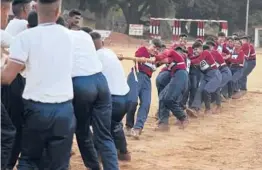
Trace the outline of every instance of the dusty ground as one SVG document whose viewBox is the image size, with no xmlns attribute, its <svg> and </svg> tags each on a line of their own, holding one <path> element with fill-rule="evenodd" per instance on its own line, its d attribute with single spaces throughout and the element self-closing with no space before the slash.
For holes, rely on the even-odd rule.
<svg viewBox="0 0 262 170">
<path fill-rule="evenodd" d="M 180 130 L 176 127 L 172 125 L 170 133 L 157 133 L 153 131 L 155 121 L 153 116 L 157 108 L 157 97 L 154 83 L 155 77 L 152 78 L 153 91 L 152 100 L 152 104 L 150 112 L 150 116 L 146 124 L 143 135 L 139 141 L 128 139 L 128 147 L 132 154 L 132 161 L 129 163 L 120 162 L 120 169 L 123 170 L 209 170 L 262 170 L 262 99 L 262 93 L 256 92 L 262 89 L 262 60 L 262 54 L 258 58 L 257 67 L 250 77 L 248 85 L 250 92 L 241 99 L 223 105 L 223 112 L 219 115 L 208 116 L 190 121 L 190 125 L 184 130 Z M 74 170 L 85 170 L 78 149 L 75 141 L 73 149 L 76 153 L 71 160 L 71 168 Z M 113 45 L 112 48 L 118 53 L 133 56 L 136 46 Z M 132 65 L 132 62 L 123 62 L 127 75 Z M 170 125 L 174 124 L 174 118 L 172 118 Z"/>
</svg>

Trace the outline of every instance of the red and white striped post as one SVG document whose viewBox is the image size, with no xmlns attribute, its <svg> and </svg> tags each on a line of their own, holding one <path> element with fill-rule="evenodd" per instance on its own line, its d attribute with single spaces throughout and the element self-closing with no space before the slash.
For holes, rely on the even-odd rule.
<svg viewBox="0 0 262 170">
<path fill-rule="evenodd" d="M 160 38 L 160 21 L 158 20 L 150 20 L 150 37 L 153 38 Z"/>
<path fill-rule="evenodd" d="M 205 33 L 204 28 L 204 22 L 202 21 L 198 21 L 197 37 L 198 38 L 203 40 L 204 38 Z"/>
<path fill-rule="evenodd" d="M 227 37 L 228 33 L 228 23 L 226 22 L 221 22 L 221 31 L 225 33 Z"/>
<path fill-rule="evenodd" d="M 178 40 L 179 36 L 181 33 L 181 21 L 177 20 L 174 20 L 173 27 L 173 38 L 174 42 L 176 40 Z"/>
</svg>

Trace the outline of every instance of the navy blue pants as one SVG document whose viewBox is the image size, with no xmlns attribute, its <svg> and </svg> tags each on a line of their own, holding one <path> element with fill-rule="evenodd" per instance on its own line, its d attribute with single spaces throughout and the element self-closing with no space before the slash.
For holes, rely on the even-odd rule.
<svg viewBox="0 0 262 170">
<path fill-rule="evenodd" d="M 111 96 L 106 79 L 102 73 L 98 73 L 90 76 L 75 77 L 73 78 L 74 98 L 73 102 L 77 123 L 76 135 L 77 141 L 82 158 L 86 167 L 93 169 L 98 169 L 99 167 L 98 159 L 96 149 L 95 151 L 94 143 L 95 142 L 102 159 L 103 168 L 110 170 L 118 170 L 118 162 L 116 149 L 110 132 L 111 128 L 112 104 L 112 100 Z M 94 136 L 94 141 L 90 129 L 91 124 L 92 125 Z"/>
<path fill-rule="evenodd" d="M 256 60 L 246 60 L 245 62 L 242 76 L 239 81 L 240 86 L 240 90 L 242 90 L 246 91 L 247 89 L 247 78 L 248 76 L 253 70 L 256 66 Z"/>
<path fill-rule="evenodd" d="M 222 76 L 219 70 L 209 70 L 209 71 L 205 73 L 203 78 L 200 82 L 200 84 L 196 94 L 194 100 L 192 104 L 192 108 L 194 108 L 198 110 L 201 109 L 202 97 L 203 94 L 203 99 L 205 103 L 206 107 L 206 109 L 210 109 L 211 98 L 211 94 L 213 93 L 217 93 L 217 92 L 220 88 L 221 83 L 222 79 Z"/>
<path fill-rule="evenodd" d="M 161 72 L 160 72 L 156 78 L 156 85 L 158 93 L 158 96 L 161 92 L 166 86 L 170 81 L 171 79 L 171 72 L 169 71 L 163 71 Z"/>
<path fill-rule="evenodd" d="M 228 66 L 225 66 L 219 69 L 219 70 L 222 76 L 222 78 L 221 85 L 219 90 L 217 90 L 217 92 L 212 95 L 212 101 L 216 101 L 217 106 L 218 105 L 221 105 L 221 92 L 224 96 L 228 96 L 227 95 L 228 82 L 232 80 L 232 75 L 231 71 Z"/>
<path fill-rule="evenodd" d="M 10 154 L 12 150 L 13 145 L 15 138 L 16 130 L 14 125 L 13 125 L 11 120 L 3 104 L 1 102 L 1 169 L 3 169 L 7 168 L 8 161 L 10 158 Z"/>
<path fill-rule="evenodd" d="M 228 87 L 228 93 L 229 97 L 232 97 L 233 93 L 238 91 L 240 88 L 240 82 L 239 84 L 240 79 L 242 76 L 243 72 L 243 68 L 239 67 L 231 67 L 230 70 L 231 68 L 232 76 L 232 80 L 229 82 Z"/>
<path fill-rule="evenodd" d="M 228 84 L 228 82 L 232 80 L 232 73 L 230 69 L 228 68 L 230 67 L 224 66 L 226 67 L 222 67 L 220 70 L 221 76 L 222 74 L 221 88 L 222 88 Z"/>
<path fill-rule="evenodd" d="M 22 97 L 23 89 L 24 91 L 25 80 L 19 73 L 17 76 L 11 84 L 7 86 L 3 86 L 1 93 L 1 99 L 16 129 L 16 133 L 15 138 L 12 149 L 9 161 L 8 162 L 7 166 L 9 169 L 13 169 L 16 164 L 17 161 L 20 153 L 21 152 L 22 128 L 24 121 L 23 115 L 24 113 L 24 106 Z"/>
<path fill-rule="evenodd" d="M 162 124 L 168 124 L 169 116 L 169 110 L 171 110 L 175 117 L 179 120 L 184 120 L 186 117 L 182 105 L 182 101 L 186 91 L 187 91 L 188 85 L 188 74 L 186 70 L 178 70 L 173 74 L 171 79 L 167 86 L 164 88 L 160 94 L 159 109 L 159 123 Z"/>
<path fill-rule="evenodd" d="M 25 110 L 24 114 L 25 118 L 25 124 L 23 128 L 22 139 L 22 149 L 21 154 L 18 165 L 18 170 L 27 170 L 38 169 L 42 158 L 44 149 L 46 149 L 47 154 L 49 161 L 48 170 L 67 170 L 69 167 L 69 163 L 73 137 L 75 130 L 76 123 L 75 118 L 73 111 L 73 106 L 71 101 L 60 103 L 43 103 L 37 102 L 30 100 L 24 100 L 24 106 Z"/>
<path fill-rule="evenodd" d="M 141 72 L 138 72 L 137 75 L 138 83 L 135 79 L 134 73 L 132 71 L 128 76 L 128 84 L 130 88 L 129 96 L 128 99 L 129 103 L 129 107 L 126 118 L 126 126 L 130 128 L 141 129 L 143 129 L 145 123 L 147 119 L 150 107 L 151 101 L 151 81 L 150 77 L 145 74 Z M 138 102 L 138 96 L 140 101 L 140 106 L 138 110 L 136 122 L 134 121 L 135 117 L 135 113 L 137 108 Z"/>
<path fill-rule="evenodd" d="M 118 149 L 120 153 L 125 154 L 128 152 L 127 147 L 127 143 L 123 128 L 122 120 L 127 112 L 129 106 L 128 105 L 128 94 L 124 96 L 120 96 L 112 95 L 112 118 L 111 129 L 111 133 L 113 137 L 117 151 Z"/>
<path fill-rule="evenodd" d="M 189 79 L 190 83 L 189 90 L 189 106 L 191 107 L 194 100 L 194 98 L 196 94 L 197 90 L 199 86 L 199 83 L 201 79 L 202 74 L 198 68 L 192 66 L 191 68 L 190 66 Z"/>
</svg>

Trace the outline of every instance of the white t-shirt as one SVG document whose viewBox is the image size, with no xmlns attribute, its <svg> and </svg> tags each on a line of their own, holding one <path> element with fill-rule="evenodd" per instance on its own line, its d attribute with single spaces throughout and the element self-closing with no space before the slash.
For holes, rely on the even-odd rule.
<svg viewBox="0 0 262 170">
<path fill-rule="evenodd" d="M 114 95 L 126 95 L 129 91 L 130 89 L 127 83 L 127 81 L 123 67 L 121 63 L 115 53 L 111 50 L 106 48 L 102 48 L 97 51 L 98 56 L 103 65 L 103 70 L 102 72 L 105 76 L 107 80 L 111 94 Z"/>
<path fill-rule="evenodd" d="M 25 88 L 23 94 L 23 98 L 41 102 L 46 103 L 59 103 L 67 101 L 73 99 L 73 90 L 71 74 L 72 73 L 73 45 L 73 40 L 69 30 L 61 25 L 53 24 L 43 24 L 34 28 L 28 29 L 17 35 L 14 40 L 11 44 L 10 49 L 10 60 L 21 64 L 25 64 L 26 68 L 25 70 L 26 74 L 26 83 Z"/>
<path fill-rule="evenodd" d="M 11 20 L 8 24 L 5 30 L 6 31 L 13 36 L 15 36 L 19 34 L 21 32 L 27 29 L 28 23 L 28 21 L 21 19 L 20 19 L 15 18 Z"/>
<path fill-rule="evenodd" d="M 14 19 L 11 20 L 8 24 L 5 30 L 7 32 L 14 37 L 18 35 L 21 32 L 27 29 L 28 21 L 26 20 L 14 18 Z M 20 74 L 24 77 L 26 77 L 25 71 L 21 71 Z"/>
<path fill-rule="evenodd" d="M 0 33 L 1 37 L 1 47 L 4 48 L 9 48 L 10 45 L 12 40 L 13 40 L 13 38 L 9 33 L 4 30 L 1 30 L 1 35 Z"/>
<path fill-rule="evenodd" d="M 87 33 L 83 31 L 70 30 L 74 41 L 74 51 L 73 66 L 72 77 L 83 76 L 88 76 L 93 75 L 102 71 L 102 64 L 99 60 L 97 56 L 96 49 L 94 45 L 93 41 L 90 35 Z"/>
</svg>

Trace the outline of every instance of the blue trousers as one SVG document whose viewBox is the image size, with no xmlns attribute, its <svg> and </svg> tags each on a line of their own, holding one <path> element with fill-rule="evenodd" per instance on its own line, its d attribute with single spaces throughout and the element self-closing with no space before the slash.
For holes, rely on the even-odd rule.
<svg viewBox="0 0 262 170">
<path fill-rule="evenodd" d="M 3 104 L 1 102 L 1 169 L 3 169 L 7 168 L 7 164 L 9 159 L 10 159 L 10 154 L 12 150 L 13 145 L 15 138 L 16 130 L 14 125 L 13 125 L 11 120 Z"/>
<path fill-rule="evenodd" d="M 256 60 L 246 60 L 245 62 L 242 76 L 239 81 L 240 85 L 240 89 L 243 90 L 245 90 L 246 92 L 247 88 L 247 78 L 248 76 L 253 70 L 256 66 Z"/>
<path fill-rule="evenodd" d="M 232 76 L 232 80 L 229 82 L 228 87 L 228 94 L 230 98 L 232 96 L 234 92 L 237 92 L 240 88 L 239 82 L 241 77 L 242 77 L 243 72 L 243 68 L 239 67 L 231 67 L 230 70 L 231 68 Z"/>
<path fill-rule="evenodd" d="M 122 96 L 120 96 L 112 95 L 112 118 L 111 129 L 111 133 L 113 137 L 117 151 L 118 149 L 120 153 L 125 154 L 128 152 L 127 147 L 127 143 L 125 135 L 123 129 L 122 119 L 123 119 L 128 109 L 128 95 Z"/>
<path fill-rule="evenodd" d="M 191 68 L 190 66 L 189 79 L 190 83 L 189 90 L 189 106 L 191 107 L 194 100 L 194 98 L 196 94 L 197 90 L 199 86 L 199 81 L 200 83 L 202 73 L 200 71 L 198 68 L 192 66 Z"/>
<path fill-rule="evenodd" d="M 98 73 L 90 76 L 75 77 L 73 78 L 74 98 L 73 102 L 75 114 L 77 121 L 76 135 L 77 141 L 82 158 L 86 167 L 93 169 L 99 169 L 98 157 L 94 145 L 95 142 L 102 159 L 103 168 L 110 170 L 118 170 L 118 163 L 116 150 L 110 131 L 111 127 L 112 105 L 112 100 L 111 96 L 106 79 L 102 73 Z M 90 130 L 91 124 L 93 129 L 94 135 L 94 141 Z"/>
<path fill-rule="evenodd" d="M 169 116 L 169 110 L 171 110 L 175 117 L 179 120 L 184 120 L 186 117 L 182 105 L 182 101 L 188 87 L 188 74 L 186 70 L 177 70 L 173 75 L 170 81 L 166 87 L 164 88 L 160 94 L 159 109 L 159 123 L 162 124 L 168 124 Z"/>
<path fill-rule="evenodd" d="M 164 72 L 160 72 L 156 78 L 156 85 L 158 93 L 158 96 L 161 92 L 166 86 L 170 81 L 171 79 L 171 72 L 169 71 L 162 71 Z"/>
<path fill-rule="evenodd" d="M 203 78 L 200 82 L 200 85 L 198 89 L 191 107 L 196 109 L 200 109 L 201 108 L 202 98 L 202 94 L 204 98 L 203 99 L 205 103 L 207 109 L 210 109 L 211 98 L 211 94 L 213 93 L 217 93 L 217 90 L 219 90 L 221 85 L 222 77 L 221 72 L 220 74 L 219 70 L 211 70 L 206 73 L 205 73 Z"/>
<path fill-rule="evenodd" d="M 137 72 L 138 83 L 135 79 L 133 72 L 131 72 L 128 76 L 128 84 L 130 88 L 129 96 L 128 99 L 129 103 L 129 107 L 126 118 L 126 126 L 130 128 L 141 129 L 143 129 L 145 123 L 147 119 L 150 107 L 151 101 L 151 81 L 149 77 L 145 74 L 141 72 Z M 135 117 L 135 113 L 137 108 L 138 102 L 138 97 L 140 101 L 140 106 L 138 110 L 136 122 L 134 121 Z"/>
<path fill-rule="evenodd" d="M 1 99 L 9 115 L 12 122 L 16 129 L 16 133 L 15 138 L 11 152 L 9 162 L 8 160 L 7 168 L 12 169 L 14 168 L 18 159 L 19 155 L 21 151 L 22 129 L 22 128 L 24 121 L 24 116 L 23 118 L 24 110 L 24 106 L 22 97 L 23 89 L 24 91 L 25 80 L 19 73 L 17 76 L 11 84 L 7 86 L 7 85 L 2 87 L 1 94 Z"/>
<path fill-rule="evenodd" d="M 45 147 L 49 159 L 48 170 L 66 170 L 69 168 L 70 154 L 72 145 L 73 137 L 75 130 L 76 123 L 75 118 L 73 111 L 73 106 L 71 101 L 66 102 L 62 103 L 42 103 L 29 100 L 24 100 L 25 115 L 25 124 L 23 128 L 22 139 L 22 149 L 21 154 L 18 165 L 18 170 L 27 170 L 38 169 Z"/>
<path fill-rule="evenodd" d="M 222 68 L 221 67 L 220 72 L 222 76 L 221 87 L 222 88 L 228 84 L 228 82 L 232 80 L 232 73 L 230 69 L 228 69 L 230 68 L 226 66 Z"/>
</svg>

